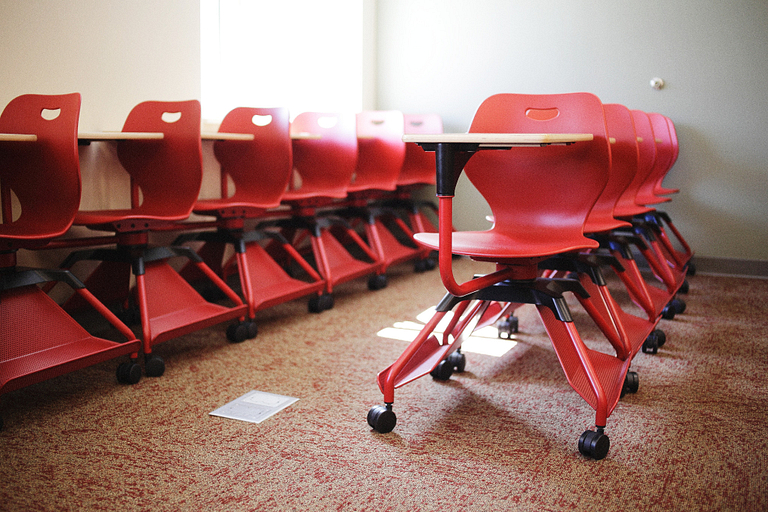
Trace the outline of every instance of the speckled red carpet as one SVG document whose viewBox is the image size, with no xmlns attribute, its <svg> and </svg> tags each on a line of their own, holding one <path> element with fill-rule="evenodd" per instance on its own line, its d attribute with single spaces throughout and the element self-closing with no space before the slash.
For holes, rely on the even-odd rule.
<svg viewBox="0 0 768 512">
<path fill-rule="evenodd" d="M 2 396 L 0 402 L 5 428 L 0 434 L 0 511 L 352 510 L 409 511 L 464 510 L 596 511 L 703 510 L 768 511 L 768 281 L 698 275 L 691 278 L 687 313 L 661 324 L 669 340 L 656 356 L 639 353 L 632 368 L 640 374 L 640 391 L 623 399 L 609 418 L 610 452 L 604 461 L 587 460 L 578 453 L 577 438 L 595 420 L 591 408 L 569 387 L 533 310 L 523 308 L 517 344 L 500 357 L 467 353 L 467 371 L 441 383 L 425 377 L 397 391 L 398 426 L 387 436 L 372 432 L 366 422 L 367 410 L 382 401 L 374 376 L 398 356 L 407 343 L 379 337 L 375 333 L 397 321 L 410 321 L 443 295 L 437 271 L 414 275 L 407 266 L 392 269 L 389 288 L 369 293 L 363 280 L 338 287 L 335 308 L 318 315 L 308 314 L 302 300 L 261 312 L 257 339 L 229 345 L 220 326 L 161 344 L 155 350 L 166 360 L 166 374 L 129 387 L 115 383 L 116 360 Z M 211 411 L 252 389 L 300 398 L 298 402 L 258 425 L 208 415 Z M 480 265 L 462 259 L 455 264 L 468 277 Z"/>
</svg>

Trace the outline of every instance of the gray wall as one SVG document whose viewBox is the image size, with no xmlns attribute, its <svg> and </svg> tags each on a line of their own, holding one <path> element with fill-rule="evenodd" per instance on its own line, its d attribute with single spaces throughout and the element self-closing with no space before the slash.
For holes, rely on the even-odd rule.
<svg viewBox="0 0 768 512">
<path fill-rule="evenodd" d="M 597 94 L 605 102 L 622 103 L 630 108 L 663 113 L 676 123 L 681 149 L 679 159 L 664 184 L 682 190 L 666 208 L 700 257 L 768 260 L 768 142 L 768 4 L 763 0 L 736 0 L 729 2 L 682 0 L 604 0 L 549 0 L 534 2 L 519 0 L 382 0 L 378 1 L 378 106 L 412 112 L 437 112 L 443 116 L 446 131 L 466 131 L 477 106 L 484 98 L 499 92 L 545 93 L 587 91 Z M 485 229 L 487 207 L 467 182 L 461 181 L 454 222 L 461 229 Z M 650 78 L 658 76 L 666 80 L 666 87 L 658 92 L 649 86 Z"/>
</svg>

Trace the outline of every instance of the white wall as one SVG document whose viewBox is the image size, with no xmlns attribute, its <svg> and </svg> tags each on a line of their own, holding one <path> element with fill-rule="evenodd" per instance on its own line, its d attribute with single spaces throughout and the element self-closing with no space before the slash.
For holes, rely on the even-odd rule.
<svg viewBox="0 0 768 512">
<path fill-rule="evenodd" d="M 485 97 L 498 92 L 559 92 L 585 90 L 598 94 L 605 102 L 620 102 L 632 108 L 662 112 L 676 121 L 682 154 L 665 184 L 683 190 L 667 208 L 700 256 L 768 260 L 768 145 L 762 140 L 768 131 L 768 104 L 765 100 L 768 77 L 768 8 L 763 0 L 735 0 L 729 3 L 649 0 L 546 0 L 539 2 L 488 0 L 378 0 L 376 29 L 377 107 L 442 114 L 447 131 L 466 131 L 476 107 Z M 199 8 L 198 0 L 0 0 L 0 70 L 0 106 L 22 93 L 57 93 L 77 91 L 83 95 L 81 130 L 118 130 L 134 104 L 149 99 L 186 100 L 200 97 Z M 484 211 L 470 191 L 463 191 L 456 222 L 460 228 L 485 227 Z M 113 201 L 107 186 L 109 178 L 83 188 L 85 206 Z M 84 181 L 96 179 L 90 172 L 100 155 L 85 154 Z M 666 79 L 668 86 L 660 92 L 649 88 L 648 81 L 656 75 Z"/>
<path fill-rule="evenodd" d="M 198 0 L 27 0 L 0 0 L 0 66 L 3 76 L 0 86 L 0 105 L 4 106 L 14 97 L 27 93 L 55 94 L 79 91 L 82 95 L 80 126 L 82 131 L 120 130 L 127 114 L 134 105 L 144 100 L 182 100 L 200 98 L 200 12 Z"/>
<path fill-rule="evenodd" d="M 200 98 L 200 10 L 198 0 L 26 0 L 0 0 L 0 67 L 3 77 L 0 83 L 0 109 L 16 96 L 27 93 L 52 94 L 78 92 L 82 95 L 80 131 L 119 131 L 132 107 L 145 100 L 183 100 Z M 80 148 L 81 170 L 83 181 L 81 208 L 126 207 L 129 203 L 127 175 L 116 165 L 115 146 L 106 142 Z M 21 265 L 56 265 L 65 254 L 61 251 L 19 254 Z"/>
<path fill-rule="evenodd" d="M 674 119 L 682 148 L 679 159 L 664 184 L 682 190 L 666 208 L 699 256 L 768 260 L 768 132 L 768 7 L 764 0 L 736 0 L 729 2 L 693 2 L 686 0 L 546 0 L 532 3 L 524 0 L 379 0 L 378 5 L 378 106 L 412 112 L 437 112 L 443 116 L 446 131 L 466 131 L 477 106 L 484 98 L 499 92 L 545 93 L 587 91 L 597 94 L 605 102 L 623 103 L 631 108 L 660 112 Z M 487 208 L 465 180 L 461 181 L 454 224 L 463 229 L 485 229 Z M 658 75 L 668 84 L 661 92 L 651 88 L 648 81 Z"/>
</svg>

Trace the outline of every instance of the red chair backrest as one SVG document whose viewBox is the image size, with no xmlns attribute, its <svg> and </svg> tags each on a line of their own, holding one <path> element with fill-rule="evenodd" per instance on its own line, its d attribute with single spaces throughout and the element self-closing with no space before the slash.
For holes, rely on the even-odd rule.
<svg viewBox="0 0 768 512">
<path fill-rule="evenodd" d="M 547 95 L 499 94 L 486 99 L 480 106 L 471 124 L 470 132 L 501 133 L 592 133 L 595 140 L 566 146 L 555 146 L 540 148 L 514 148 L 510 150 L 487 150 L 476 153 L 465 167 L 466 175 L 490 205 L 494 219 L 494 230 L 506 232 L 523 240 L 538 237 L 556 240 L 560 238 L 572 240 L 582 238 L 584 222 L 608 180 L 610 165 L 610 153 L 602 104 L 596 96 L 586 93 Z"/>
<path fill-rule="evenodd" d="M 637 171 L 639 157 L 635 130 L 631 112 L 625 106 L 617 104 L 603 104 L 611 151 L 611 170 L 608 182 L 602 194 L 592 209 L 585 225 L 585 232 L 602 232 L 629 225 L 625 222 L 617 221 L 615 216 L 618 200 L 633 180 Z"/>
<path fill-rule="evenodd" d="M 199 100 L 174 102 L 148 101 L 139 104 L 132 109 L 123 126 L 123 132 L 163 132 L 164 138 L 160 141 L 122 141 L 118 143 L 117 152 L 119 160 L 131 177 L 134 188 L 138 187 L 143 197 L 140 205 L 133 204 L 132 214 L 172 220 L 183 220 L 189 216 L 196 201 L 202 184 L 201 113 Z"/>
<path fill-rule="evenodd" d="M 667 117 L 666 119 L 667 121 L 670 137 L 671 142 L 673 150 L 673 154 L 670 166 L 671 168 L 676 163 L 679 153 L 679 144 L 674 124 L 671 119 Z"/>
<path fill-rule="evenodd" d="M 435 153 L 425 151 L 415 143 L 407 143 L 405 156 L 402 169 L 398 178 L 398 186 L 421 185 L 435 184 L 436 179 L 435 162 Z M 436 114 L 404 114 L 404 134 L 438 134 L 443 133 L 442 118 Z"/>
<path fill-rule="evenodd" d="M 669 132 L 669 128 L 666 117 L 660 114 L 652 113 L 647 114 L 654 136 L 654 140 L 656 147 L 656 158 L 653 166 L 651 170 L 638 191 L 638 201 L 642 204 L 657 204 L 666 201 L 670 199 L 657 196 L 655 192 L 658 184 L 662 181 L 671 167 L 674 151 Z"/>
<path fill-rule="evenodd" d="M 305 112 L 298 115 L 291 124 L 291 134 L 308 134 L 318 137 L 314 138 L 293 140 L 293 155 L 294 171 L 298 174 L 301 181 L 300 187 L 292 192 L 320 197 L 328 197 L 341 198 L 346 197 L 346 192 L 356 168 L 357 156 L 357 144 L 356 121 L 354 114 Z"/>
<path fill-rule="evenodd" d="M 355 173 L 347 192 L 354 192 L 370 190 L 392 191 L 396 189 L 398 177 L 401 171 L 405 155 L 405 144 L 402 140 L 404 132 L 404 115 L 398 111 L 389 111 L 365 111 L 358 113 L 356 117 L 358 144 L 358 155 Z"/>
<path fill-rule="evenodd" d="M 2 189 L 2 221 L 0 225 L 0 250 L 10 250 L 35 245 L 35 241 L 44 241 L 64 234 L 72 224 L 80 203 L 81 183 L 77 144 L 77 135 L 81 98 L 79 93 L 61 95 L 23 95 L 11 100 L 0 116 L 0 133 L 33 134 L 37 136 L 37 142 L 0 142 L 0 185 Z M 18 200 L 17 208 L 12 212 L 10 201 L 13 194 Z"/>
<path fill-rule="evenodd" d="M 651 210 L 638 202 L 638 198 L 639 191 L 652 169 L 656 158 L 656 146 L 650 121 L 646 113 L 640 110 L 631 110 L 637 137 L 638 151 L 638 169 L 634 179 L 627 188 L 620 199 L 621 213 L 624 216 L 629 216 L 642 214 Z"/>
<path fill-rule="evenodd" d="M 221 196 L 235 203 L 249 203 L 259 207 L 269 208 L 278 206 L 290 179 L 292 168 L 292 154 L 289 113 L 287 108 L 242 108 L 231 110 L 222 121 L 218 132 L 241 133 L 254 134 L 254 141 L 215 141 L 214 146 L 214 153 L 221 167 L 222 183 L 222 190 L 226 190 L 227 177 L 231 178 L 234 185 L 234 193 L 228 196 Z"/>
</svg>

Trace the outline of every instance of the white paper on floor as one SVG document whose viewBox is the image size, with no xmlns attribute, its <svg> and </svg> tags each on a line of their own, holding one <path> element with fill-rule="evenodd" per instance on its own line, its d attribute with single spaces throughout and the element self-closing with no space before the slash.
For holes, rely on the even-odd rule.
<svg viewBox="0 0 768 512">
<path fill-rule="evenodd" d="M 255 423 L 259 423 L 299 400 L 298 398 L 291 397 L 274 394 L 254 390 L 249 392 L 217 409 L 209 413 L 210 415 L 250 422 Z"/>
</svg>

